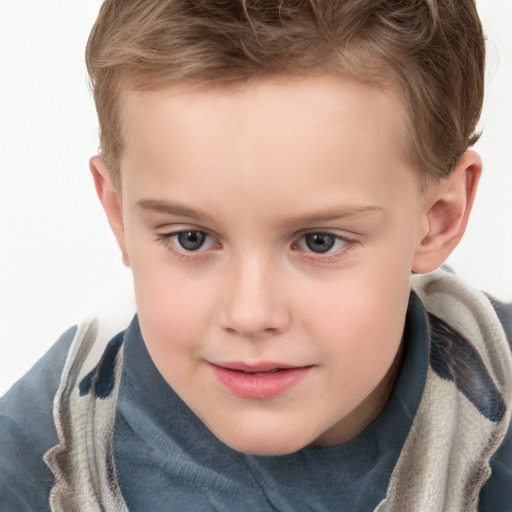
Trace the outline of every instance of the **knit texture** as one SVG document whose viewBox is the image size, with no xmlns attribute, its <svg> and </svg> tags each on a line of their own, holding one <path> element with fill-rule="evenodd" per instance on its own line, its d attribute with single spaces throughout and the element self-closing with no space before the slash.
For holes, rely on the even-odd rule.
<svg viewBox="0 0 512 512">
<path fill-rule="evenodd" d="M 450 272 L 440 270 L 430 274 L 413 277 L 413 289 L 429 313 L 431 330 L 430 363 L 425 386 L 418 410 L 389 482 L 385 499 L 377 506 L 376 511 L 477 511 L 479 492 L 491 474 L 489 460 L 501 444 L 509 426 L 512 391 L 512 359 L 504 331 L 489 299 L 483 294 L 471 288 Z M 112 452 L 112 438 L 123 356 L 123 333 L 111 339 L 112 332 L 93 320 L 80 327 L 71 346 L 54 403 L 54 419 L 60 442 L 46 453 L 45 461 L 56 479 L 51 494 L 51 510 L 96 510 L 123 511 L 127 509 L 118 486 Z"/>
<path fill-rule="evenodd" d="M 452 273 L 440 270 L 433 273 L 413 277 L 413 288 L 430 314 L 438 318 L 444 331 L 444 341 L 448 343 L 445 356 L 453 360 L 444 365 L 448 368 L 447 375 L 434 371 L 435 364 L 431 364 L 423 396 L 414 422 L 390 481 L 387 497 L 376 510 L 380 512 L 395 511 L 477 511 L 479 492 L 491 474 L 489 460 L 499 447 L 506 434 L 510 420 L 512 385 L 512 360 L 505 333 L 492 305 L 487 297 L 464 283 Z M 478 371 L 467 371 L 478 366 L 480 360 L 484 366 L 481 371 L 490 378 L 479 378 Z M 453 340 L 468 344 L 464 354 Z"/>
</svg>

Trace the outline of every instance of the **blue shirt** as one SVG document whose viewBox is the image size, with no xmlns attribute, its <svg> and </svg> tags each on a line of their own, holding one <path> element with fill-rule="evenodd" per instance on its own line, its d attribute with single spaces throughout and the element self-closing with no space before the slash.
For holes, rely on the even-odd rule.
<svg viewBox="0 0 512 512">
<path fill-rule="evenodd" d="M 430 320 L 418 298 L 412 293 L 404 335 L 404 361 L 395 389 L 385 409 L 378 418 L 354 439 L 341 445 L 329 447 L 306 447 L 292 454 L 276 456 L 249 456 L 231 449 L 215 437 L 178 396 L 158 372 L 146 349 L 136 316 L 124 335 L 124 352 L 122 374 L 114 430 L 114 459 L 119 485 L 128 508 L 133 511 L 282 511 L 372 511 L 385 496 L 391 475 L 413 421 L 423 390 L 430 359 Z M 67 351 L 74 334 L 74 328 L 64 334 L 43 359 L 0 400 L 0 511 L 49 510 L 48 497 L 53 477 L 42 461 L 42 455 L 58 442 L 52 417 L 52 401 L 58 386 Z M 494 473 L 481 492 L 480 510 L 512 510 L 512 437 L 510 433 L 491 463 Z M 503 317 L 504 324 L 511 319 Z"/>
</svg>

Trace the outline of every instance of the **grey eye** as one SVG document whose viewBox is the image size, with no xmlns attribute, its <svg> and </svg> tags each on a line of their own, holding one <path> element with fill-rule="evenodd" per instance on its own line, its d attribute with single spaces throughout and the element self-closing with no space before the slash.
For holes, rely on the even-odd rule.
<svg viewBox="0 0 512 512">
<path fill-rule="evenodd" d="M 206 239 L 206 233 L 199 231 L 184 231 L 177 234 L 177 240 L 180 246 L 184 249 L 188 251 L 197 251 L 203 246 Z"/>
<path fill-rule="evenodd" d="M 312 251 L 318 253 L 323 253 L 327 252 L 333 248 L 336 242 L 338 237 L 331 234 L 325 233 L 311 233 L 305 235 L 304 239 L 307 247 Z"/>
</svg>

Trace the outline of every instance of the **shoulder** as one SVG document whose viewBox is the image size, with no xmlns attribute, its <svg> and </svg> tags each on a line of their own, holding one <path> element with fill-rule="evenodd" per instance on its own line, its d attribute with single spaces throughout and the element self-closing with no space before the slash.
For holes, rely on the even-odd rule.
<svg viewBox="0 0 512 512">
<path fill-rule="evenodd" d="M 412 283 L 426 308 L 435 320 L 431 330 L 431 347 L 438 348 L 437 353 L 432 350 L 434 366 L 440 376 L 453 380 L 463 394 L 481 411 L 498 411 L 495 434 L 491 437 L 488 449 L 482 456 L 488 461 L 491 471 L 490 477 L 482 487 L 479 504 L 479 511 L 511 510 L 512 496 L 512 427 L 510 423 L 512 384 L 512 361 L 510 350 L 512 343 L 512 304 L 501 302 L 486 294 L 472 288 L 447 269 L 442 269 L 429 275 L 415 276 Z"/>
<path fill-rule="evenodd" d="M 490 478 L 484 486 L 480 495 L 479 512 L 492 512 L 498 510 L 510 510 L 512 502 L 512 422 L 511 422 L 506 436 L 498 450 L 490 460 L 490 464 L 492 473 Z"/>
<path fill-rule="evenodd" d="M 53 400 L 58 387 L 68 351 L 76 332 L 75 327 L 65 332 L 59 339 L 25 376 L 18 381 L 0 400 L 0 510 L 35 510 L 44 510 L 48 505 L 48 493 L 52 482 L 52 478 L 42 459 L 43 455 L 49 448 L 58 442 L 53 420 Z"/>
<path fill-rule="evenodd" d="M 134 313 L 133 307 L 118 307 L 115 311 L 111 311 L 87 320 L 65 332 L 51 348 L 24 377 L 14 384 L 4 397 L 0 398 L 0 510 L 35 511 L 49 510 L 49 495 L 54 482 L 54 477 L 42 458 L 51 449 L 57 447 L 60 443 L 54 418 L 54 402 L 68 392 L 69 383 L 79 377 L 73 373 L 79 369 L 86 371 L 89 365 L 92 369 L 102 358 L 106 346 L 110 347 L 109 340 L 126 328 Z"/>
<path fill-rule="evenodd" d="M 512 348 L 512 302 L 508 303 L 505 303 L 491 297 L 490 298 L 491 302 L 502 325 L 506 334 L 509 344 Z"/>
<path fill-rule="evenodd" d="M 480 497 L 479 511 L 508 510 L 512 502 L 512 420 L 505 438 L 498 450 L 491 459 L 490 464 L 492 472 L 489 480 L 482 490 Z M 504 303 L 491 298 L 491 302 L 505 331 L 509 344 L 512 348 L 512 303 Z"/>
</svg>

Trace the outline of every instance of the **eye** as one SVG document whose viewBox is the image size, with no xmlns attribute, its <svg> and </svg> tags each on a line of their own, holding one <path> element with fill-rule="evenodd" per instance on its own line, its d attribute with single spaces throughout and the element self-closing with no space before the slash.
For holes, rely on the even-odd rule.
<svg viewBox="0 0 512 512">
<path fill-rule="evenodd" d="M 196 251 L 200 249 L 205 243 L 207 236 L 204 232 L 198 231 L 184 231 L 173 235 L 173 237 L 183 250 L 184 249 L 188 251 Z"/>
<path fill-rule="evenodd" d="M 330 233 L 314 232 L 305 234 L 299 241 L 297 245 L 300 250 L 309 251 L 319 254 L 329 253 L 338 251 L 346 246 L 350 245 L 350 240 L 340 236 Z"/>
<path fill-rule="evenodd" d="M 175 252 L 201 252 L 215 247 L 216 243 L 212 237 L 203 231 L 197 230 L 184 230 L 171 233 L 159 235 L 158 239 Z"/>
</svg>

